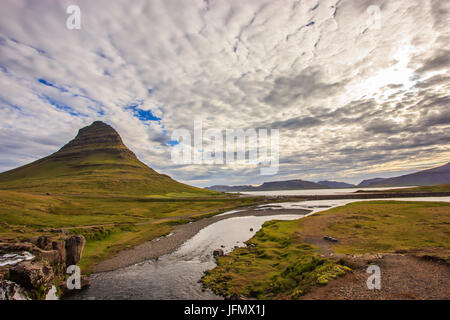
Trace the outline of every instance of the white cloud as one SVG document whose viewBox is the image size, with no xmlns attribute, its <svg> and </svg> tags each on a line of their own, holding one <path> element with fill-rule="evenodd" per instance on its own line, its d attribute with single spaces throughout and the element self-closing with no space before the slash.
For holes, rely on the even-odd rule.
<svg viewBox="0 0 450 320">
<path fill-rule="evenodd" d="M 280 126 L 280 174 L 275 178 L 345 179 L 352 181 L 394 168 L 398 171 L 408 170 L 410 164 L 423 163 L 432 156 L 436 162 L 449 160 L 448 132 L 449 80 L 430 77 L 448 72 L 448 64 L 444 60 L 449 27 L 449 3 L 445 1 L 376 0 L 372 1 L 333 0 L 289 1 L 258 0 L 238 1 L 173 1 L 23 1 L 13 0 L 0 3 L 0 155 L 0 170 L 6 170 L 51 153 L 73 137 L 79 128 L 97 119 L 107 121 L 119 131 L 127 145 L 152 167 L 187 182 L 204 185 L 220 183 L 256 183 L 268 178 L 259 176 L 259 168 L 228 166 L 170 166 L 170 148 L 164 144 L 174 129 L 181 127 L 192 128 L 194 118 L 203 119 L 205 128 L 243 128 Z M 67 30 L 65 8 L 70 4 L 79 4 L 82 14 L 82 30 Z M 128 107 L 138 104 L 162 121 L 140 121 Z M 373 28 L 367 8 L 376 4 L 380 9 L 380 28 Z"/>
</svg>

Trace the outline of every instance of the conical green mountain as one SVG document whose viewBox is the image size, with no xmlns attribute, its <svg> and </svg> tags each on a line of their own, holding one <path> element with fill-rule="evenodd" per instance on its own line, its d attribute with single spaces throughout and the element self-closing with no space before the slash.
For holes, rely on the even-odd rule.
<svg viewBox="0 0 450 320">
<path fill-rule="evenodd" d="M 136 157 L 134 153 L 125 146 L 119 134 L 110 126 L 100 121 L 96 121 L 90 125 L 79 130 L 78 135 L 58 151 L 51 155 L 26 165 L 0 174 L 0 189 L 42 193 L 93 195 L 97 194 L 106 195 L 140 196 L 171 193 L 197 193 L 206 194 L 208 191 L 177 182 L 166 175 L 160 174 L 143 163 Z"/>
</svg>

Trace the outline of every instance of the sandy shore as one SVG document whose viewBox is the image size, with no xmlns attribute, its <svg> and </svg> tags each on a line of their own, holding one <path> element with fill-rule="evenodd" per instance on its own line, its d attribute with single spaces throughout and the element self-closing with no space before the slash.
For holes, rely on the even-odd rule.
<svg viewBox="0 0 450 320">
<path fill-rule="evenodd" d="M 183 243 L 195 235 L 202 229 L 211 224 L 231 217 L 256 216 L 279 215 L 291 214 L 300 215 L 304 215 L 310 212 L 309 210 L 299 209 L 273 209 L 255 210 L 256 207 L 250 207 L 246 209 L 238 209 L 243 211 L 234 213 L 227 215 L 218 215 L 186 224 L 175 226 L 170 235 L 145 242 L 131 249 L 119 252 L 116 256 L 107 260 L 101 262 L 94 267 L 93 272 L 100 272 L 111 271 L 116 269 L 126 267 L 144 261 L 157 258 L 163 255 L 168 254 L 174 251 Z"/>
</svg>

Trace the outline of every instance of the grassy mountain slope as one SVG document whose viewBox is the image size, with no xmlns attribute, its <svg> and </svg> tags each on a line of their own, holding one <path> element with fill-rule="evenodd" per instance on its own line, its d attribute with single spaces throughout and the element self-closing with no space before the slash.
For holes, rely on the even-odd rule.
<svg viewBox="0 0 450 320">
<path fill-rule="evenodd" d="M 212 192 L 180 183 L 166 175 L 160 174 L 143 163 L 124 144 L 118 133 L 110 126 L 97 120 L 89 126 L 81 129 L 75 138 L 55 153 L 29 164 L 0 174 L 0 189 L 40 193 L 75 194 L 98 194 L 124 196 L 140 196 L 171 193 L 191 193 L 207 195 Z"/>
<path fill-rule="evenodd" d="M 445 164 L 445 165 L 430 169 L 424 170 L 410 174 L 404 175 L 397 177 L 388 178 L 384 179 L 376 179 L 367 185 L 365 186 L 372 187 L 378 187 L 401 186 L 424 186 L 446 184 L 450 183 L 450 163 Z"/>
</svg>

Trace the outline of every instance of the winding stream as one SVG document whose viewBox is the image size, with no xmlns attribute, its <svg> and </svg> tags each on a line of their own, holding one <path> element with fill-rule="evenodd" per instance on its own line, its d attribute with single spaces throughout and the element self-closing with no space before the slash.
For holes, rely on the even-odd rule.
<svg viewBox="0 0 450 320">
<path fill-rule="evenodd" d="M 312 211 L 308 215 L 334 207 L 358 201 L 368 201 L 380 199 L 346 199 L 342 200 L 326 200 L 280 203 L 260 206 L 260 210 L 267 209 L 273 210 L 273 215 L 267 216 L 257 216 L 233 217 L 234 210 L 223 214 L 231 217 L 209 225 L 201 230 L 195 236 L 188 240 L 173 253 L 161 257 L 156 261 L 150 260 L 127 267 L 108 272 L 92 274 L 90 278 L 91 286 L 87 289 L 71 297 L 73 299 L 161 299 L 165 300 L 176 299 L 223 299 L 208 290 L 203 290 L 199 280 L 205 271 L 215 267 L 215 260 L 212 255 L 214 249 L 221 248 L 226 253 L 231 251 L 236 246 L 245 246 L 244 242 L 251 238 L 261 227 L 265 221 L 274 220 L 292 220 L 304 217 L 304 215 L 288 214 L 276 214 L 276 209 L 308 209 Z M 441 201 L 450 202 L 450 197 L 430 197 L 422 198 L 394 199 L 401 201 Z"/>
</svg>

